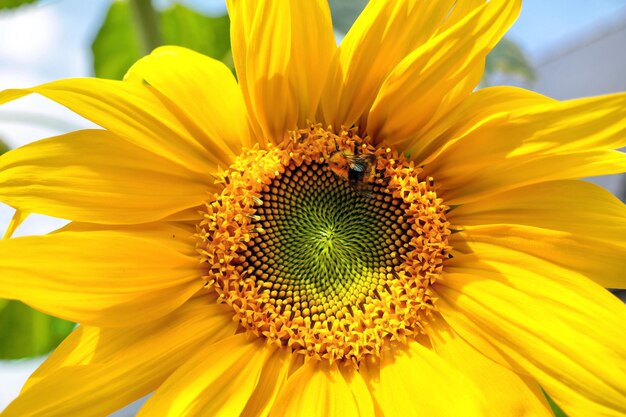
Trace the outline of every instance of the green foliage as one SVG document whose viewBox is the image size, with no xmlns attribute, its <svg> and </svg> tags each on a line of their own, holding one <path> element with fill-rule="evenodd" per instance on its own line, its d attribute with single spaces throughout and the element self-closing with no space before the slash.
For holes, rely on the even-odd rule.
<svg viewBox="0 0 626 417">
<path fill-rule="evenodd" d="M 35 310 L 18 301 L 10 300 L 0 300 L 0 359 L 16 359 L 43 355 L 55 348 L 75 327 L 74 323 L 46 315 Z"/>
<path fill-rule="evenodd" d="M 535 80 L 535 74 L 533 69 L 524 53 L 516 43 L 509 39 L 504 38 L 497 44 L 487 57 L 485 71 L 483 78 L 483 84 L 488 85 L 495 74 L 501 73 L 515 76 L 524 81 L 531 82 Z"/>
<path fill-rule="evenodd" d="M 9 150 L 8 144 L 7 146 L 0 138 L 0 155 L 1 155 Z"/>
<path fill-rule="evenodd" d="M 221 60 L 228 59 L 230 52 L 229 21 L 228 16 L 211 17 L 200 14 L 181 5 L 176 4 L 159 14 L 161 33 L 164 44 L 183 46 Z M 136 61 L 143 56 L 140 45 L 137 30 L 134 24 L 129 5 L 124 2 L 114 2 L 109 10 L 105 21 L 92 45 L 94 60 L 95 75 L 104 78 L 121 79 L 130 66 Z"/>
<path fill-rule="evenodd" d="M 167 44 L 184 46 L 220 60 L 230 52 L 230 22 L 227 15 L 216 17 L 207 17 L 191 10 L 181 5 L 176 4 L 169 9 L 164 11 L 161 16 L 161 24 L 162 32 Z"/>
<path fill-rule="evenodd" d="M 136 31 L 133 25 L 133 20 L 127 3 L 119 2 L 113 2 L 108 12 L 104 22 L 97 36 L 92 45 L 92 49 L 94 57 L 94 68 L 96 77 L 104 78 L 121 79 L 129 67 L 142 56 L 138 37 Z"/>
<path fill-rule="evenodd" d="M 0 0 L 0 9 L 10 9 L 18 7 L 24 5 L 34 3 L 38 0 Z"/>
</svg>

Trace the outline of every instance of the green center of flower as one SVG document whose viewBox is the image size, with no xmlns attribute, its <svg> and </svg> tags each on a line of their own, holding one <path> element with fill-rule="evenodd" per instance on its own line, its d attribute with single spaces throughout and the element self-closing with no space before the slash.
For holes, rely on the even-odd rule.
<svg viewBox="0 0 626 417">
<path fill-rule="evenodd" d="M 245 270 L 255 277 L 279 310 L 289 310 L 294 315 L 311 316 L 314 321 L 331 316 L 344 309 L 360 308 L 367 297 L 375 294 L 376 289 L 401 262 L 398 253 L 407 253 L 409 238 L 402 226 L 404 213 L 409 206 L 398 199 L 394 199 L 381 185 L 351 182 L 333 172 L 327 164 L 314 164 L 300 166 L 264 188 L 261 196 L 262 206 L 257 208 L 252 226 L 264 231 L 249 242 L 248 249 L 250 253 L 243 265 Z"/>
</svg>

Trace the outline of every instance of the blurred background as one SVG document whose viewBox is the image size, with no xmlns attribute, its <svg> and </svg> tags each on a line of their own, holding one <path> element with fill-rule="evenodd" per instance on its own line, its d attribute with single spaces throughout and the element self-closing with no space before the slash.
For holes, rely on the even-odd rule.
<svg viewBox="0 0 626 417">
<path fill-rule="evenodd" d="M 31 86 L 61 78 L 91 76 L 120 79 L 133 62 L 159 44 L 175 44 L 189 47 L 221 60 L 232 67 L 229 38 L 229 23 L 224 0 L 132 0 L 124 1 L 102 0 L 0 0 L 0 89 Z M 622 91 L 626 91 L 626 0 L 576 0 L 524 0 L 521 15 L 506 37 L 489 56 L 487 70 L 481 86 L 506 84 L 524 87 L 558 99 L 567 99 Z M 73 328 L 74 324 L 40 314 L 17 302 L 0 300 L 0 411 L 16 396 L 27 377 L 45 357 Z M 36 96 L 30 96 L 0 107 L 0 153 L 38 139 L 94 126 L 62 107 Z M 331 4 L 337 40 L 340 41 L 366 2 L 362 0 L 333 0 Z M 18 230 L 16 235 L 42 234 L 62 226 L 66 221 L 33 215 Z M 626 196 L 626 182 L 623 175 L 591 179 L 624 200 Z M 14 213 L 12 209 L 0 203 L 0 231 L 5 229 Z M 135 415 L 136 405 L 114 414 L 118 417 Z"/>
</svg>

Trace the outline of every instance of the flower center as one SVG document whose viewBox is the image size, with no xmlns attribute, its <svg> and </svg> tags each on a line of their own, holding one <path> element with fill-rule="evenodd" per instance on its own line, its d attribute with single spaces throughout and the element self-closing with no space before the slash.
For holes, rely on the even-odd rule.
<svg viewBox="0 0 626 417">
<path fill-rule="evenodd" d="M 393 341 L 403 342 L 418 335 L 433 308 L 431 285 L 441 272 L 443 262 L 448 256 L 449 225 L 445 218 L 446 207 L 436 195 L 432 179 L 420 179 L 420 170 L 391 150 L 376 148 L 350 130 L 336 135 L 317 126 L 292 133 L 291 139 L 266 151 L 255 149 L 244 154 L 222 175 L 224 190 L 207 204 L 207 212 L 198 229 L 199 245 L 208 286 L 217 293 L 219 301 L 231 305 L 242 328 L 257 336 L 304 354 L 333 361 L 349 361 L 357 365 L 367 355 L 377 356 Z"/>
<path fill-rule="evenodd" d="M 398 199 L 394 199 L 379 185 L 354 184 L 337 175 L 324 163 L 304 163 L 286 172 L 282 177 L 263 187 L 261 195 L 262 204 L 257 209 L 252 225 L 264 231 L 250 241 L 243 267 L 269 295 L 272 303 L 278 311 L 290 312 L 292 319 L 299 316 L 308 317 L 314 322 L 337 316 L 338 312 L 349 313 L 354 308 L 360 308 L 369 296 L 375 295 L 377 288 L 400 263 L 398 251 L 407 252 L 410 239 L 403 227 L 402 214 L 409 207 Z"/>
</svg>

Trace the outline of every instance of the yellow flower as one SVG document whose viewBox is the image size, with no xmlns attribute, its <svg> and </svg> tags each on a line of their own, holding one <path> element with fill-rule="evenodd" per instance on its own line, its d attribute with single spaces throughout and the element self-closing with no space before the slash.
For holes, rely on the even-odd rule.
<svg viewBox="0 0 626 417">
<path fill-rule="evenodd" d="M 17 298 L 45 312 L 82 323 L 32 376 L 2 417 L 106 415 L 153 391 L 139 416 L 551 416 L 542 388 L 571 416 L 618 416 L 626 414 L 626 308 L 602 287 L 626 287 L 626 211 L 623 204 L 602 189 L 576 178 L 626 172 L 626 155 L 613 150 L 626 145 L 626 94 L 560 102 L 520 89 L 502 86 L 473 91 L 482 73 L 485 56 L 515 19 L 521 2 L 512 0 L 371 1 L 340 46 L 335 45 L 328 6 L 324 1 L 229 1 L 233 51 L 239 83 L 222 63 L 180 47 L 161 47 L 131 67 L 125 80 L 72 79 L 0 93 L 0 103 L 36 92 L 75 111 L 104 129 L 74 132 L 28 145 L 0 157 L 0 199 L 22 213 L 39 213 L 73 220 L 67 227 L 49 235 L 8 239 L 0 242 L 0 297 Z"/>
</svg>

